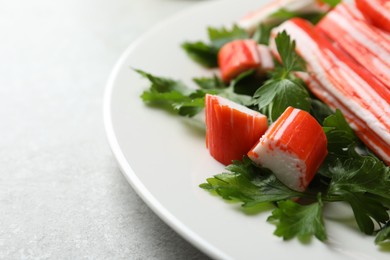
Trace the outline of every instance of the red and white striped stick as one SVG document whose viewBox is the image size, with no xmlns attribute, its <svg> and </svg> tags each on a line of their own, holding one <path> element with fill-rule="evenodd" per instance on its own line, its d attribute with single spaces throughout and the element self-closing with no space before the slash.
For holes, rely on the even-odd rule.
<svg viewBox="0 0 390 260">
<path fill-rule="evenodd" d="M 361 65 L 365 67 L 387 87 L 390 89 L 390 40 L 385 37 L 385 33 L 380 33 L 381 30 L 368 23 L 360 13 L 358 9 L 353 5 L 343 3 L 340 4 L 325 16 L 316 27 L 320 32 L 325 34 Z"/>
<path fill-rule="evenodd" d="M 377 27 L 387 31 L 388 32 L 390 32 L 390 0 L 355 0 L 356 5 L 361 12 Z"/>
</svg>

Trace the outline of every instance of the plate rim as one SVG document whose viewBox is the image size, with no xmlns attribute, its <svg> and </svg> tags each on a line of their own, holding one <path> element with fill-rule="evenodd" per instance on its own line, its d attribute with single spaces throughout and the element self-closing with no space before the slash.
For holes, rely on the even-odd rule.
<svg viewBox="0 0 390 260">
<path fill-rule="evenodd" d="M 165 223 L 189 243 L 210 257 L 220 259 L 233 259 L 228 255 L 201 237 L 185 225 L 159 202 L 145 186 L 134 171 L 126 159 L 116 137 L 112 122 L 111 112 L 112 94 L 115 87 L 115 82 L 116 78 L 126 61 L 128 56 L 140 45 L 142 41 L 150 35 L 183 16 L 187 13 L 195 9 L 221 2 L 227 0 L 217 0 L 215 1 L 198 3 L 179 11 L 167 18 L 152 26 L 128 45 L 123 53 L 119 57 L 110 73 L 105 86 L 103 97 L 103 121 L 106 134 L 106 139 L 123 175 L 137 194 L 150 209 Z"/>
</svg>

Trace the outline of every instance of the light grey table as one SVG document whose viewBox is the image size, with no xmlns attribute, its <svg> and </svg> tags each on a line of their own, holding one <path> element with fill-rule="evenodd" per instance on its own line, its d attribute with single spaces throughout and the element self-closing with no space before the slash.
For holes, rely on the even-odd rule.
<svg viewBox="0 0 390 260">
<path fill-rule="evenodd" d="M 9 1 L 0 0 L 0 208 L 0 259 L 206 259 L 208 258 L 181 238 L 157 217 L 135 193 L 120 172 L 106 140 L 102 118 L 102 100 L 106 81 L 115 62 L 130 43 L 155 24 L 182 9 L 191 7 L 201 1 L 179 0 L 18 0 Z"/>
</svg>

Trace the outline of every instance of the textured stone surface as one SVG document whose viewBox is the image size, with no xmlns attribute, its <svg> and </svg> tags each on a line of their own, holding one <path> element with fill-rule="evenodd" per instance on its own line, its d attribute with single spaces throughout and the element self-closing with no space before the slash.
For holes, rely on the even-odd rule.
<svg viewBox="0 0 390 260">
<path fill-rule="evenodd" d="M 121 174 L 107 143 L 102 120 L 102 100 L 105 84 L 111 69 L 120 55 L 133 40 L 156 23 L 182 9 L 194 5 L 197 1 L 163 0 L 42 0 L 31 1 L 16 0 L 12 1 L 1 1 L 0 16 L 0 137 L 0 259 L 208 259 L 204 255 L 181 238 L 157 217 L 134 192 Z"/>
</svg>

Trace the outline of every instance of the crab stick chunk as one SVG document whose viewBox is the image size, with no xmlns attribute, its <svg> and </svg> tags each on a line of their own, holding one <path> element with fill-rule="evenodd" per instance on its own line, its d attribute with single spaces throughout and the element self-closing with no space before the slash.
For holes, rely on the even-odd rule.
<svg viewBox="0 0 390 260">
<path fill-rule="evenodd" d="M 356 5 L 359 10 L 376 26 L 386 31 L 390 32 L 390 0 L 355 0 Z"/>
<path fill-rule="evenodd" d="M 231 164 L 233 160 L 241 160 L 243 157 L 259 139 L 265 132 L 268 126 L 267 117 L 258 112 L 219 96 L 211 95 L 207 94 L 205 99 L 206 107 L 206 144 L 212 157 L 218 161 L 225 165 Z"/>
<path fill-rule="evenodd" d="M 320 125 L 308 112 L 298 109 L 289 106 L 282 115 L 270 126 L 268 130 L 248 153 L 249 158 L 258 165 L 272 170 L 278 179 L 291 189 L 299 191 L 304 191 L 307 187 L 319 168 L 328 153 L 327 148 L 327 140 L 325 134 Z"/>
<path fill-rule="evenodd" d="M 244 40 L 236 40 L 228 43 L 223 46 L 220 50 L 218 54 L 218 62 L 221 75 L 223 81 L 227 82 L 242 73 L 248 70 L 255 69 L 259 75 L 260 74 L 264 73 L 274 68 L 273 58 L 270 51 L 267 46 L 258 44 L 254 40 L 246 39 Z"/>
<path fill-rule="evenodd" d="M 272 170 L 279 180 L 291 189 L 299 191 L 304 191 L 311 181 L 325 158 L 327 154 L 327 138 L 321 126 L 308 112 L 298 109 L 289 106 L 285 111 L 269 128 L 265 134 L 253 148 L 248 153 L 249 158 L 258 165 Z"/>
</svg>

